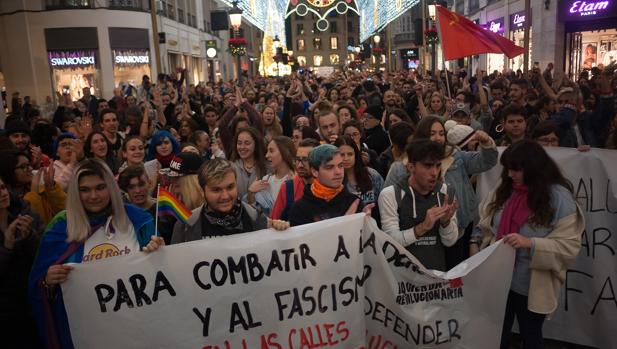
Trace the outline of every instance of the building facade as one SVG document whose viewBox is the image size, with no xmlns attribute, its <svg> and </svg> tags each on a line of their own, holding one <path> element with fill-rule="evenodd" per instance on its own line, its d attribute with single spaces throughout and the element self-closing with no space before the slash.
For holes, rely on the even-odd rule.
<svg viewBox="0 0 617 349">
<path fill-rule="evenodd" d="M 617 4 L 611 1 L 553 0 L 531 0 L 531 10 L 529 15 L 525 15 L 525 0 L 508 1 L 480 0 L 456 0 L 453 9 L 491 30 L 512 40 L 518 45 L 523 46 L 523 33 L 525 26 L 529 24 L 530 32 L 529 68 L 537 62 L 543 68 L 550 62 L 554 63 L 557 70 L 562 70 L 574 78 L 581 70 L 599 66 L 605 66 L 617 60 Z M 523 69 L 523 55 L 510 59 L 503 55 L 488 54 L 472 57 L 472 68 L 479 67 L 489 72 L 498 71 Z"/>
<path fill-rule="evenodd" d="M 316 26 L 316 16 L 309 14 L 302 16 L 294 14 L 290 16 L 291 33 L 288 44 L 290 40 L 292 45 L 287 48 L 292 50 L 299 68 L 319 71 L 328 74 L 334 70 L 343 68 L 352 58 L 353 47 L 359 46 L 359 17 L 351 11 L 341 15 L 334 11 L 328 17 L 329 27 L 324 31 L 318 30 Z"/>
<path fill-rule="evenodd" d="M 96 97 L 111 98 L 115 87 L 140 84 L 143 75 L 149 75 L 154 79 L 158 73 L 174 74 L 180 67 L 187 70 L 187 83 L 194 84 L 210 80 L 227 80 L 234 77 L 235 72 L 232 58 L 226 50 L 229 32 L 225 30 L 211 31 L 210 11 L 227 8 L 222 2 L 207 0 L 155 0 L 158 33 L 153 32 L 149 0 L 2 0 L 0 4 L 0 86 L 10 94 L 17 91 L 41 103 L 49 96 L 55 97 L 56 93 L 68 93 L 75 99 L 81 98 L 83 87 L 88 87 Z M 217 54 L 209 59 L 206 55 L 206 41 L 216 41 Z M 158 42 L 160 51 L 160 67 L 156 65 L 155 46 Z"/>
</svg>

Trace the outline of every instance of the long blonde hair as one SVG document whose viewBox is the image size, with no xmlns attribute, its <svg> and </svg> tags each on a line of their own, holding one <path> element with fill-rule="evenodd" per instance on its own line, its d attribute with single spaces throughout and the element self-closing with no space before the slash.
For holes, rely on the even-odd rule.
<svg viewBox="0 0 617 349">
<path fill-rule="evenodd" d="M 121 193 L 112 173 L 106 163 L 99 159 L 90 158 L 80 162 L 76 168 L 72 177 L 69 181 L 67 193 L 66 209 L 67 229 L 67 242 L 80 241 L 84 241 L 89 237 L 90 229 L 90 222 L 80 197 L 79 188 L 79 182 L 82 177 L 87 176 L 97 176 L 104 180 L 110 196 L 110 200 L 112 208 L 112 223 L 117 231 L 123 233 L 129 231 L 131 223 L 128 217 L 122 201 Z"/>
<path fill-rule="evenodd" d="M 204 202 L 203 188 L 199 185 L 198 177 L 195 173 L 195 175 L 189 175 L 183 176 L 178 179 L 178 183 L 180 190 L 182 202 L 191 210 L 192 210 L 202 205 Z"/>
</svg>

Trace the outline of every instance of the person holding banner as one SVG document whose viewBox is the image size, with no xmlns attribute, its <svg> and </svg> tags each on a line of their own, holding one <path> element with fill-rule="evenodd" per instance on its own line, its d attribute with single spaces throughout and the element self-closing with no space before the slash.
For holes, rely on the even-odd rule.
<svg viewBox="0 0 617 349">
<path fill-rule="evenodd" d="M 190 241 L 249 232 L 270 228 L 278 230 L 286 230 L 290 224 L 284 221 L 270 219 L 245 202 L 239 199 L 236 171 L 229 161 L 217 158 L 208 162 L 201 167 L 198 177 L 199 183 L 203 190 L 205 200 L 204 204 L 194 209 L 186 224 L 177 221 L 174 227 L 171 244 L 176 244 Z"/>
<path fill-rule="evenodd" d="M 50 348 L 73 348 L 69 327 L 61 290 L 58 286 L 67 280 L 73 267 L 69 263 L 89 263 L 111 257 L 136 253 L 141 250 L 147 253 L 154 251 L 165 244 L 163 239 L 155 235 L 154 222 L 151 215 L 145 211 L 130 204 L 123 204 L 121 193 L 108 166 L 101 159 L 86 159 L 78 165 L 72 178 L 69 182 L 66 210 L 59 213 L 49 225 L 42 239 L 29 279 L 28 286 L 29 298 L 41 337 L 46 346 Z"/>
<path fill-rule="evenodd" d="M 323 144 L 310 151 L 308 158 L 311 173 L 314 179 L 311 185 L 306 186 L 302 198 L 294 203 L 289 214 L 291 226 L 296 226 L 361 212 L 370 214 L 374 204 L 364 205 L 358 197 L 350 193 L 343 184 L 345 174 L 342 155 L 336 146 L 328 144 Z"/>
<path fill-rule="evenodd" d="M 407 148 L 408 161 L 406 166 L 410 176 L 406 179 L 393 185 L 383 189 L 379 198 L 379 205 L 383 230 L 404 246 L 409 251 L 427 268 L 443 271 L 447 270 L 446 259 L 446 247 L 454 245 L 459 237 L 456 214 L 458 203 L 453 196 L 448 197 L 447 185 L 439 181 L 442 163 L 444 156 L 444 148 L 440 143 L 426 139 L 419 139 L 411 142 Z"/>
<path fill-rule="evenodd" d="M 537 142 L 530 140 L 524 140 L 513 144 L 504 151 L 501 158 L 502 169 L 500 185 L 480 204 L 480 220 L 471 240 L 471 254 L 493 241 L 501 239 L 516 249 L 515 266 L 505 311 L 501 343 L 501 349 L 510 349 L 511 329 L 516 317 L 523 340 L 523 348 L 543 348 L 542 326 L 546 316 L 554 312 L 557 308 L 560 288 L 565 279 L 567 267 L 576 259 L 581 246 L 581 235 L 585 226 L 584 217 L 573 196 L 573 186 L 562 174 L 558 166 Z"/>
</svg>

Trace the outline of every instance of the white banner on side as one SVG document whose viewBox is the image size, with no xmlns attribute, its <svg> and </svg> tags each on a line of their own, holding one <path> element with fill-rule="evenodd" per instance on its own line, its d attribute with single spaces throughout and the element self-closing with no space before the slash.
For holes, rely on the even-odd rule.
<svg viewBox="0 0 617 349">
<path fill-rule="evenodd" d="M 582 248 L 576 261 L 568 271 L 565 283 L 561 290 L 559 307 L 552 319 L 545 322 L 543 331 L 544 337 L 605 349 L 617 349 L 617 343 L 614 339 L 615 325 L 617 321 L 617 260 L 615 256 L 617 249 L 617 150 L 593 149 L 589 152 L 582 152 L 569 148 L 545 148 L 561 169 L 563 174 L 573 185 L 576 199 L 585 213 L 586 228 L 582 236 Z M 499 165 L 478 177 L 478 195 L 481 200 L 496 186 L 503 168 Z M 505 148 L 499 148 L 500 155 Z"/>
<path fill-rule="evenodd" d="M 362 349 L 385 348 L 456 348 L 493 349 L 499 345 L 503 316 L 514 260 L 514 250 L 508 246 L 496 244 L 469 259 L 447 274 L 427 271 L 406 250 L 377 228 L 373 220 L 358 214 L 299 227 L 283 232 L 267 230 L 240 235 L 167 246 L 149 255 L 137 254 L 77 265 L 62 288 L 75 348 L 160 348 L 255 349 L 344 348 Z"/>
</svg>

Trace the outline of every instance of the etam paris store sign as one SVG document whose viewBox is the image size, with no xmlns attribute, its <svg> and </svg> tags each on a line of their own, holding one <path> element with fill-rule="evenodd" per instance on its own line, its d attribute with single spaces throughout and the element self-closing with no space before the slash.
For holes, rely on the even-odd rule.
<svg viewBox="0 0 617 349">
<path fill-rule="evenodd" d="M 48 57 L 50 66 L 54 68 L 77 67 L 94 66 L 96 62 L 95 60 L 96 52 L 90 50 L 88 51 L 52 51 L 48 52 Z"/>
<path fill-rule="evenodd" d="M 615 4 L 617 0 L 567 0 L 559 2 L 559 12 L 561 20 L 566 21 L 582 21 L 603 18 L 617 17 L 617 5 Z"/>
</svg>

